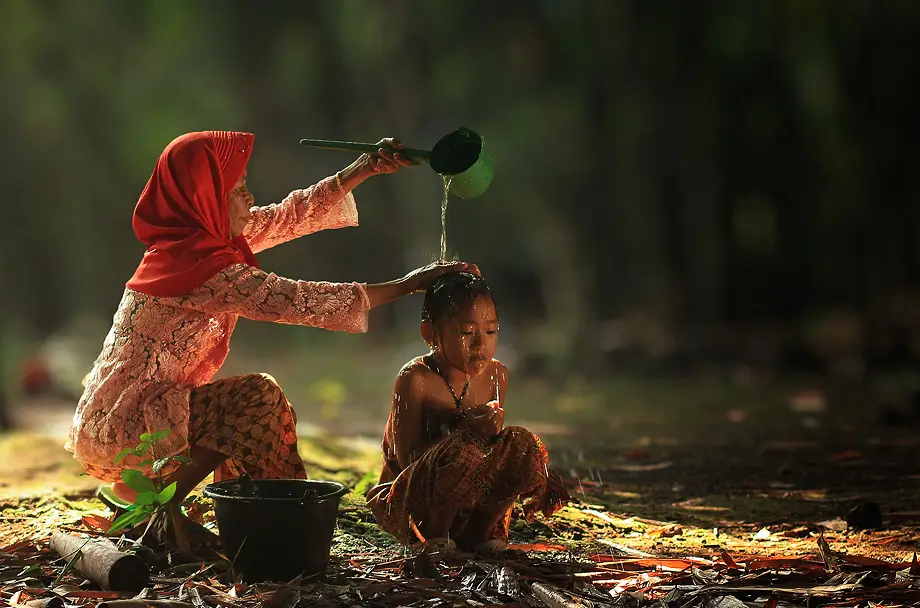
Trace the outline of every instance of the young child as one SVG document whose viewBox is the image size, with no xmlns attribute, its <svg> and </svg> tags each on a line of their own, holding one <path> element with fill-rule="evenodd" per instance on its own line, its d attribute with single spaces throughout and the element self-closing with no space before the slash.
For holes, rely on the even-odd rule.
<svg viewBox="0 0 920 608">
<path fill-rule="evenodd" d="M 508 528 L 513 502 L 520 497 L 528 519 L 538 510 L 548 517 L 569 499 L 558 476 L 547 470 L 548 455 L 539 437 L 521 427 L 504 427 L 504 405 L 508 381 L 508 368 L 495 358 L 499 325 L 495 303 L 487 281 L 474 274 L 462 272 L 442 275 L 427 288 L 422 309 L 421 333 L 431 352 L 408 362 L 396 377 L 391 410 L 383 438 L 383 468 L 379 483 L 368 491 L 367 500 L 380 526 L 402 542 L 417 547 L 459 548 L 482 553 L 498 552 L 507 548 Z"/>
</svg>

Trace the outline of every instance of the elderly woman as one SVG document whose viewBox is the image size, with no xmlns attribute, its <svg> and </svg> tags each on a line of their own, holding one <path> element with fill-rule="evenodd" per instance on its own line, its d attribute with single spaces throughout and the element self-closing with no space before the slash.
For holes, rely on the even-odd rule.
<svg viewBox="0 0 920 608">
<path fill-rule="evenodd" d="M 412 162 L 399 152 L 403 145 L 392 139 L 381 140 L 378 154 L 364 155 L 343 170 L 307 188 L 291 192 L 281 203 L 256 208 L 246 185 L 246 169 L 255 137 L 250 133 L 206 131 L 181 135 L 164 149 L 133 213 L 133 230 L 148 249 L 127 286 L 101 351 L 88 378 L 65 446 L 92 477 L 115 482 L 115 495 L 131 500 L 131 491 L 118 480 L 123 468 L 150 469 L 133 455 L 115 462 L 118 453 L 139 443 L 140 434 L 170 429 L 169 437 L 155 444 L 155 459 L 185 453 L 191 461 L 166 470 L 167 482 L 177 482 L 174 506 L 212 471 L 217 480 L 245 473 L 254 478 L 305 478 L 305 470 L 298 454 L 294 413 L 279 385 L 267 374 L 252 374 L 211 381 L 226 359 L 237 317 L 357 333 L 367 331 L 368 310 L 424 288 L 440 274 L 476 267 L 462 262 L 435 264 L 415 270 L 400 279 L 381 284 L 339 283 L 288 279 L 260 269 L 254 253 L 316 231 L 357 225 L 357 212 L 351 191 L 369 176 L 394 172 Z"/>
</svg>

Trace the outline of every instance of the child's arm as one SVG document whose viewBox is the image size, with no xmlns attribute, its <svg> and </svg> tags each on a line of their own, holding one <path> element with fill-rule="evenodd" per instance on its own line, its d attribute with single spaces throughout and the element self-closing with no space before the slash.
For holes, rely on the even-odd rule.
<svg viewBox="0 0 920 608">
<path fill-rule="evenodd" d="M 354 226 L 358 226 L 358 217 L 354 197 L 341 184 L 334 176 L 324 179 L 309 188 L 292 191 L 281 203 L 251 208 L 251 218 L 243 233 L 253 252 L 259 252 L 311 233 L 323 230 Z"/>
<path fill-rule="evenodd" d="M 391 413 L 392 420 L 390 425 L 393 435 L 393 443 L 400 468 L 404 469 L 418 457 L 418 448 L 422 447 L 422 405 L 424 394 L 424 385 L 421 372 L 410 365 L 403 368 L 395 380 Z"/>
</svg>

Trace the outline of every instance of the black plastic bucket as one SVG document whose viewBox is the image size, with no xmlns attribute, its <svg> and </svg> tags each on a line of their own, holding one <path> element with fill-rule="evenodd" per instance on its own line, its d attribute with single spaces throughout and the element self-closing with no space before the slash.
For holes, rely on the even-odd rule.
<svg viewBox="0 0 920 608">
<path fill-rule="evenodd" d="M 327 568 L 340 498 L 348 491 L 344 485 L 334 481 L 302 480 L 251 480 L 245 476 L 235 480 L 229 480 L 207 485 L 203 494 L 213 500 L 222 547 L 242 579 L 248 582 L 269 581 L 288 581 L 300 575 L 310 575 L 322 572 Z"/>
</svg>

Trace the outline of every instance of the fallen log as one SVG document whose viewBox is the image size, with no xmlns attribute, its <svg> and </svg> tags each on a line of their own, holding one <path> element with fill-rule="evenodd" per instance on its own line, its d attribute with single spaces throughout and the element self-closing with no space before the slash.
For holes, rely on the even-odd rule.
<svg viewBox="0 0 920 608">
<path fill-rule="evenodd" d="M 538 582 L 534 582 L 531 585 L 532 593 L 547 606 L 550 608 L 583 608 L 581 604 L 573 600 L 569 597 L 561 590 L 553 586 Z"/>
<path fill-rule="evenodd" d="M 109 541 L 82 538 L 59 532 L 54 532 L 51 539 L 51 547 L 59 556 L 69 561 L 80 551 L 80 555 L 73 566 L 91 581 L 108 590 L 138 592 L 150 584 L 150 575 L 149 568 L 145 561 L 138 556 L 120 551 Z"/>
</svg>

